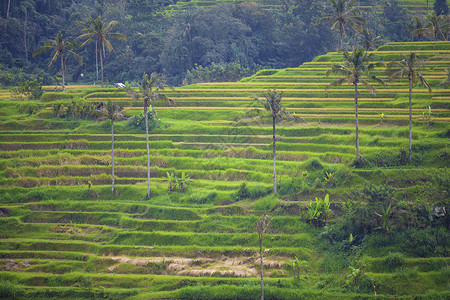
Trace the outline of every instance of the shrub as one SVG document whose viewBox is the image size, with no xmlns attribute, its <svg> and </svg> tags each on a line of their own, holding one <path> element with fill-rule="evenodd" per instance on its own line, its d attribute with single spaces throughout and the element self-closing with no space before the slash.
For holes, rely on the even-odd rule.
<svg viewBox="0 0 450 300">
<path fill-rule="evenodd" d="M 239 187 L 239 188 L 234 197 L 237 200 L 241 200 L 246 199 L 250 197 L 250 192 L 246 185 L 246 182 L 243 182 Z"/>
<path fill-rule="evenodd" d="M 305 162 L 306 168 L 306 169 L 310 171 L 315 170 L 323 169 L 323 166 L 321 162 L 318 158 L 314 157 L 313 157 L 309 159 Z"/>
<path fill-rule="evenodd" d="M 20 85 L 13 89 L 13 93 L 19 96 L 22 95 L 26 96 L 29 99 L 40 99 L 43 93 L 42 84 L 43 83 L 36 81 L 38 80 L 31 80 L 21 83 Z"/>
<path fill-rule="evenodd" d="M 130 119 L 128 123 L 129 126 L 135 129 L 141 130 L 145 130 L 145 117 L 143 113 Z M 148 114 L 148 130 L 151 131 L 156 128 L 156 123 L 157 125 L 156 119 L 150 111 L 146 114 Z"/>
</svg>

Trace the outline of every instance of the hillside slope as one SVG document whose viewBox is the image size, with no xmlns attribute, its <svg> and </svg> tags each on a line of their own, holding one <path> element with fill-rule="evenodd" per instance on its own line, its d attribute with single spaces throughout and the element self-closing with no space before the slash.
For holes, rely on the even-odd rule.
<svg viewBox="0 0 450 300">
<path fill-rule="evenodd" d="M 9 90 L 1 90 L 0 151 L 0 293 L 2 297 L 33 298 L 124 298 L 255 299 L 259 297 L 259 243 L 254 224 L 266 213 L 274 220 L 263 241 L 264 253 L 265 294 L 267 299 L 372 299 L 375 292 L 378 299 L 445 299 L 449 297 L 449 216 L 443 208 L 449 205 L 449 153 L 450 89 L 437 85 L 448 78 L 445 72 L 450 60 L 450 42 L 387 44 L 374 52 L 376 60 L 387 62 L 401 59 L 403 53 L 416 50 L 426 62 L 422 73 L 432 86 L 432 94 L 419 85 L 413 89 L 413 160 L 408 163 L 408 86 L 406 80 L 391 82 L 385 87 L 377 86 L 377 98 L 360 89 L 360 149 L 365 163 L 355 164 L 354 94 L 352 85 L 324 89 L 335 78 L 325 77 L 326 71 L 343 57 L 336 53 L 328 53 L 296 68 L 262 71 L 237 83 L 202 83 L 164 91 L 177 103 L 176 108 L 155 102 L 162 126 L 151 131 L 151 199 L 146 199 L 145 131 L 127 121 L 115 122 L 116 192 L 111 194 L 111 129 L 109 121 L 95 122 L 97 102 L 111 100 L 122 106 L 122 114 L 130 117 L 142 112 L 142 103 L 134 101 L 115 89 L 90 86 L 69 86 L 66 93 L 55 92 L 48 86 L 40 101 L 20 99 Z M 274 88 L 283 94 L 282 102 L 294 116 L 277 122 L 277 153 L 278 197 L 271 196 L 272 176 L 272 119 L 254 105 L 252 96 Z M 187 192 L 168 191 L 167 172 L 181 178 L 183 172 L 193 177 Z M 308 214 L 318 198 L 324 198 L 328 193 L 331 201 L 329 216 L 320 220 Z M 387 80 L 383 67 L 373 72 Z"/>
</svg>

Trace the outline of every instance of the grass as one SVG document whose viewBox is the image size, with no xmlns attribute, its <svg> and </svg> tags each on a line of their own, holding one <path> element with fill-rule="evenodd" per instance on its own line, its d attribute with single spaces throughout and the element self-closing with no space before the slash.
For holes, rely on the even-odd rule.
<svg viewBox="0 0 450 300">
<path fill-rule="evenodd" d="M 54 104 L 93 103 L 110 98 L 122 106 L 124 115 L 131 117 L 142 113 L 141 104 L 110 88 L 70 85 L 66 93 L 54 91 L 55 86 L 48 86 L 41 101 L 14 100 L 7 89 L 0 90 L 0 291 L 2 296 L 22 298 L 180 298 L 255 298 L 259 296 L 259 240 L 254 228 L 256 223 L 266 212 L 273 221 L 263 241 L 266 299 L 373 299 L 373 280 L 379 299 L 448 299 L 448 233 L 442 225 L 443 218 L 424 214 L 448 205 L 448 130 L 449 126 L 448 89 L 435 89 L 445 75 L 443 68 L 449 63 L 438 56 L 449 52 L 449 43 L 398 43 L 384 45 L 376 53 L 377 60 L 390 61 L 400 59 L 403 52 L 416 48 L 431 67 L 422 71 L 434 89 L 431 95 L 421 86 L 413 90 L 413 161 L 408 163 L 408 88 L 405 80 L 378 89 L 378 97 L 360 92 L 360 148 L 363 160 L 355 161 L 354 97 L 352 87 L 345 86 L 325 92 L 324 87 L 336 78 L 325 78 L 325 71 L 343 57 L 335 53 L 325 54 L 298 68 L 262 71 L 237 83 L 206 83 L 177 88 L 165 93 L 177 101 L 177 107 L 170 108 L 158 103 L 155 107 L 162 125 L 150 131 L 151 197 L 147 199 L 145 133 L 125 121 L 115 122 L 115 193 L 111 191 L 111 146 L 110 123 L 86 119 L 53 117 Z M 251 114 L 246 112 L 251 105 L 251 96 L 268 88 L 283 90 L 283 104 L 298 118 L 276 121 L 278 197 L 272 195 L 273 180 L 272 121 L 267 113 Z M 327 193 L 331 198 L 331 212 L 326 224 L 316 227 L 308 215 L 315 198 L 324 198 Z M 383 188 L 393 187 L 390 197 L 392 213 L 388 221 L 394 225 L 388 234 L 382 232 L 379 214 Z M 183 172 L 193 179 L 184 193 L 168 190 L 167 171 L 180 178 Z M 350 265 L 363 271 L 358 286 L 349 281 Z M 297 280 L 292 263 L 296 257 L 305 263 Z M 422 113 L 431 105 L 433 113 L 429 124 Z M 371 197 L 377 200 L 366 219 L 364 208 L 370 205 Z M 364 192 L 371 182 L 376 188 L 370 196 Z M 377 75 L 387 79 L 383 69 L 376 69 Z M 359 222 L 370 222 L 365 229 Z"/>
</svg>

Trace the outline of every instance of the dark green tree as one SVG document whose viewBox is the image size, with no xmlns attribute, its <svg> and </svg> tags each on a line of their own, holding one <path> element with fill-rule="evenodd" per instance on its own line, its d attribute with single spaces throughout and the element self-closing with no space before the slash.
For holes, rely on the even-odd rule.
<svg viewBox="0 0 450 300">
<path fill-rule="evenodd" d="M 430 85 L 420 72 L 424 65 L 424 61 L 420 59 L 419 54 L 415 52 L 411 52 L 407 55 L 403 55 L 403 59 L 400 61 L 391 62 L 388 66 L 388 71 L 390 75 L 390 80 L 402 78 L 408 78 L 409 86 L 409 162 L 412 158 L 412 91 L 413 87 L 419 82 L 427 88 L 430 93 L 432 92 Z"/>
<path fill-rule="evenodd" d="M 65 78 L 66 62 L 67 56 L 72 56 L 70 57 L 74 58 L 81 66 L 83 62 L 82 57 L 73 51 L 78 49 L 78 45 L 75 41 L 71 41 L 66 38 L 62 38 L 61 30 L 57 35 L 54 40 L 49 40 L 45 42 L 43 46 L 35 50 L 33 54 L 33 57 L 44 52 L 55 51 L 51 60 L 48 66 L 51 66 L 60 56 L 61 62 L 62 84 L 62 90 L 65 91 Z"/>
<path fill-rule="evenodd" d="M 346 34 L 347 29 L 350 28 L 358 32 L 362 30 L 362 27 L 365 23 L 365 19 L 361 16 L 360 10 L 355 6 L 356 0 L 329 0 L 331 7 L 331 12 L 323 16 L 317 23 L 327 22 L 332 24 L 331 27 L 332 30 L 338 30 L 340 38 L 339 48 L 343 48 L 343 38 Z"/>
<path fill-rule="evenodd" d="M 362 84 L 371 94 L 376 95 L 376 90 L 373 85 L 363 78 L 368 78 L 376 82 L 385 85 L 384 81 L 369 73 L 377 66 L 382 65 L 381 63 L 372 63 L 373 54 L 367 54 L 364 48 L 353 48 L 353 52 L 350 53 L 344 50 L 340 50 L 344 57 L 344 61 L 342 63 L 338 63 L 332 66 L 332 69 L 328 70 L 326 74 L 328 76 L 333 74 L 345 76 L 329 84 L 326 88 L 326 90 L 332 87 L 339 86 L 346 82 L 353 85 L 355 93 L 354 100 L 356 124 L 356 155 L 358 160 L 360 159 L 359 146 L 359 130 L 358 107 L 358 99 L 359 95 L 358 88 L 358 84 Z"/>
<path fill-rule="evenodd" d="M 138 90 L 128 86 L 119 90 L 125 91 L 133 100 L 138 101 L 143 100 L 144 114 L 145 118 L 146 138 L 147 160 L 147 197 L 150 198 L 150 157 L 149 146 L 148 123 L 148 108 L 150 105 L 153 115 L 157 121 L 157 127 L 159 127 L 159 123 L 158 116 L 152 104 L 153 101 L 163 101 L 168 102 L 169 105 L 174 105 L 175 102 L 162 93 L 166 86 L 160 78 L 153 73 L 149 79 L 147 74 L 144 74 L 142 81 L 138 85 Z"/>
<path fill-rule="evenodd" d="M 447 19 L 445 15 L 437 15 L 436 12 L 432 11 L 426 18 L 425 27 L 414 31 L 414 34 L 419 35 L 419 34 L 424 36 L 433 41 L 435 41 L 439 38 L 445 41 L 446 37 L 446 36 L 443 29 L 447 26 L 448 27 L 447 23 Z"/>
<path fill-rule="evenodd" d="M 264 108 L 271 113 L 272 118 L 273 136 L 273 176 L 274 194 L 278 193 L 277 192 L 276 179 L 276 119 L 289 115 L 289 114 L 282 105 L 281 102 L 282 98 L 282 94 L 281 94 L 274 90 L 269 90 L 260 96 L 262 97 L 255 97 L 255 101 L 263 105 Z"/>
<path fill-rule="evenodd" d="M 447 0 L 435 0 L 434 4 L 434 8 L 433 6 L 435 12 L 438 16 L 443 15 L 448 15 L 449 9 L 448 10 Z"/>
<path fill-rule="evenodd" d="M 114 51 L 111 43 L 108 39 L 117 39 L 126 40 L 126 38 L 123 34 L 114 32 L 109 32 L 119 23 L 116 21 L 112 21 L 107 24 L 103 22 L 100 16 L 95 19 L 93 17 L 89 17 L 87 22 L 76 22 L 81 26 L 84 33 L 77 37 L 80 39 L 85 40 L 81 46 L 84 46 L 90 43 L 95 42 L 96 46 L 96 61 L 97 59 L 97 52 L 100 58 L 101 74 L 101 86 L 103 87 L 104 80 L 103 75 L 103 63 L 105 52 L 105 47 L 109 52 Z M 98 67 L 97 69 L 97 81 L 98 79 Z"/>
<path fill-rule="evenodd" d="M 409 31 L 412 38 L 417 35 L 418 41 L 421 41 L 422 35 L 423 37 L 422 31 L 425 27 L 424 21 L 423 17 L 415 15 L 411 21 L 411 22 L 406 24 L 408 31 Z"/>
</svg>

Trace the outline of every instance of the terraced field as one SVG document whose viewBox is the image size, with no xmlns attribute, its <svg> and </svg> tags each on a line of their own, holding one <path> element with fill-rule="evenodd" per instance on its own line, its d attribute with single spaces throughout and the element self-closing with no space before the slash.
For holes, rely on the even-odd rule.
<svg viewBox="0 0 450 300">
<path fill-rule="evenodd" d="M 7 89 L 0 90 L 0 292 L 2 296 L 25 298 L 124 298 L 255 299 L 259 297 L 259 243 L 254 224 L 267 212 L 273 220 L 263 242 L 266 299 L 371 299 L 375 296 L 382 299 L 449 299 L 449 228 L 427 224 L 418 214 L 421 206 L 439 203 L 448 208 L 449 174 L 449 155 L 450 89 L 436 86 L 447 78 L 444 69 L 449 66 L 450 42 L 387 44 L 375 52 L 375 59 L 387 62 L 399 59 L 405 51 L 417 50 L 426 61 L 423 73 L 434 89 L 431 94 L 421 86 L 413 89 L 413 162 L 408 164 L 408 88 L 405 79 L 377 89 L 377 98 L 360 88 L 360 151 L 366 163 L 355 166 L 353 86 L 324 89 L 334 78 L 324 76 L 333 63 L 343 59 L 338 53 L 328 53 L 298 67 L 280 70 L 263 70 L 236 83 L 204 83 L 176 88 L 164 92 L 178 103 L 176 107 L 154 103 L 162 125 L 151 131 L 151 198 L 146 200 L 146 169 L 145 130 L 133 128 L 128 121 L 115 122 L 115 194 L 111 193 L 111 130 L 109 122 L 94 122 L 95 116 L 81 114 L 85 108 L 110 99 L 119 104 L 128 118 L 142 112 L 142 104 L 113 89 L 90 86 L 68 86 L 66 93 L 55 92 L 49 85 L 40 101 L 18 99 Z M 353 230 L 352 237 L 333 232 L 346 217 L 354 195 L 362 195 L 370 183 L 382 190 L 390 185 L 393 189 L 391 196 L 395 212 L 388 220 L 395 225 L 391 232 L 364 234 Z M 270 117 L 255 105 L 251 96 L 273 88 L 283 93 L 283 103 L 294 117 L 277 122 L 277 150 L 278 197 L 271 196 L 272 176 L 272 130 Z M 327 226 L 313 226 L 307 216 L 310 200 L 330 194 L 333 215 Z M 183 172 L 191 175 L 193 180 L 185 193 L 168 191 L 167 172 L 180 176 Z M 61 118 L 54 112 L 59 105 L 68 108 L 72 102 L 79 104 L 76 118 Z M 374 71 L 381 78 L 387 79 L 383 68 Z M 350 266 L 359 272 L 352 273 Z"/>
<path fill-rule="evenodd" d="M 232 0 L 193 0 L 189 1 L 177 1 L 177 3 L 169 6 L 165 9 L 168 11 L 174 12 L 187 9 L 190 6 L 210 6 L 220 2 L 229 2 Z M 427 0 L 399 0 L 399 5 L 404 8 L 414 13 L 426 13 L 427 5 Z M 253 2 L 259 3 L 266 9 L 278 9 L 280 5 L 280 1 L 272 0 L 253 0 Z M 358 6 L 363 10 L 367 10 L 372 9 L 372 3 L 369 1 L 363 0 L 358 1 Z M 433 10 L 434 1 L 432 0 L 428 2 L 429 7 L 429 11 Z"/>
</svg>

